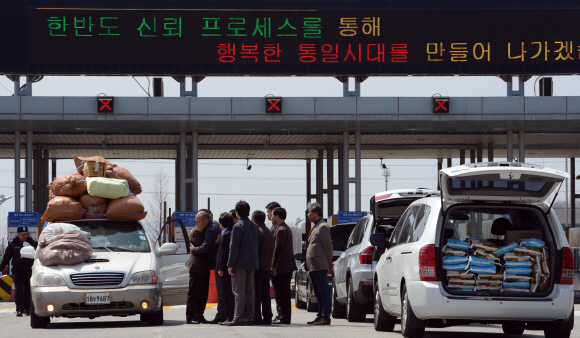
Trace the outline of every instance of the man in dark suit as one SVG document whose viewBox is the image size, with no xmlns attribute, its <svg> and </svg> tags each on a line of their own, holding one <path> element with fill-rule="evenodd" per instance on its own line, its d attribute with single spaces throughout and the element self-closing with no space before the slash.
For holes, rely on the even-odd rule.
<svg viewBox="0 0 580 338">
<path fill-rule="evenodd" d="M 328 285 L 328 278 L 327 274 L 332 265 L 333 250 L 329 227 L 322 217 L 323 213 L 322 205 L 318 203 L 314 203 L 309 207 L 308 214 L 308 218 L 314 224 L 309 235 L 305 261 L 306 270 L 309 271 L 309 275 L 317 296 L 319 309 L 317 317 L 314 321 L 308 322 L 308 324 L 319 325 L 330 325 L 331 305 L 331 296 Z"/>
<path fill-rule="evenodd" d="M 277 202 L 274 201 L 269 203 L 266 206 L 267 217 L 269 221 L 272 221 L 273 214 L 273 210 L 276 208 L 278 208 L 282 206 Z M 276 229 L 276 225 L 275 224 L 271 224 L 273 225 L 269 228 L 273 235 L 274 234 Z"/>
<path fill-rule="evenodd" d="M 226 321 L 221 322 L 218 324 L 222 324 L 233 321 L 234 315 L 234 296 L 232 290 L 231 276 L 228 272 L 227 263 L 229 257 L 231 233 L 233 225 L 233 217 L 228 212 L 224 212 L 220 215 L 219 222 L 222 231 L 217 258 L 216 269 L 223 288 L 225 305 Z M 223 301 L 218 298 L 218 302 Z"/>
<path fill-rule="evenodd" d="M 189 235 L 190 243 L 190 253 L 188 265 L 189 271 L 189 288 L 186 309 L 186 320 L 187 324 L 193 324 L 208 323 L 203 316 L 206 306 L 208 296 L 210 275 L 210 263 L 209 254 L 194 254 L 194 249 L 201 247 L 204 243 L 208 226 L 211 222 L 209 214 L 202 212 L 198 212 L 195 218 L 197 224 L 192 230 Z"/>
<path fill-rule="evenodd" d="M 252 221 L 258 225 L 259 235 L 259 247 L 258 251 L 259 269 L 255 271 L 255 310 L 254 325 L 271 325 L 273 316 L 271 307 L 270 290 L 271 263 L 272 261 L 274 245 L 274 236 L 264 223 L 267 215 L 262 211 L 258 210 L 253 212 L 252 217 Z"/>
<path fill-rule="evenodd" d="M 276 225 L 276 230 L 274 236 L 274 252 L 271 265 L 272 281 L 275 291 L 275 295 L 278 311 L 278 319 L 273 322 L 273 324 L 284 324 L 289 325 L 291 322 L 291 297 L 290 286 L 293 271 L 297 269 L 294 256 L 293 247 L 293 240 L 292 231 L 289 226 L 285 223 L 286 215 L 286 209 L 279 207 L 273 210 L 272 223 Z"/>
<path fill-rule="evenodd" d="M 249 219 L 250 205 L 244 201 L 239 201 L 235 207 L 236 213 L 238 217 L 238 221 L 234 226 L 232 230 L 228 263 L 228 271 L 232 278 L 232 289 L 234 294 L 235 300 L 234 321 L 225 323 L 225 325 L 232 326 L 239 326 L 243 325 L 252 326 L 255 313 L 255 304 L 254 271 L 259 267 L 258 256 L 259 237 L 258 232 L 258 226 Z"/>
</svg>

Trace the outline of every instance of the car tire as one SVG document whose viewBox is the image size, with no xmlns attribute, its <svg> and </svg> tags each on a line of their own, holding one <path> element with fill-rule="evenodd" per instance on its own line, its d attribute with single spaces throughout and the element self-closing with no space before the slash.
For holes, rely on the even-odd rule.
<svg viewBox="0 0 580 338">
<path fill-rule="evenodd" d="M 545 338 L 569 338 L 571 334 L 571 331 L 562 331 L 550 329 L 545 329 L 544 332 Z"/>
<path fill-rule="evenodd" d="M 505 334 L 510 335 L 520 335 L 524 334 L 525 326 L 522 322 L 521 324 L 517 323 L 505 323 L 507 324 L 502 324 L 502 329 Z"/>
<path fill-rule="evenodd" d="M 50 317 L 41 317 L 36 315 L 33 302 L 31 300 L 30 311 L 30 324 L 32 329 L 46 328 L 50 322 Z"/>
<path fill-rule="evenodd" d="M 422 338 L 425 332 L 425 327 L 415 327 L 410 324 L 418 320 L 415 315 L 412 309 L 407 292 L 406 285 L 403 285 L 402 293 L 401 312 L 401 334 L 405 337 Z"/>
<path fill-rule="evenodd" d="M 373 315 L 374 317 L 374 327 L 376 331 L 387 332 L 393 332 L 395 325 L 395 318 L 386 312 L 382 304 L 379 290 L 375 286 L 376 292 L 375 290 L 374 309 Z"/>
<path fill-rule="evenodd" d="M 317 303 L 313 303 L 311 297 L 312 288 L 313 288 L 311 283 L 308 279 L 307 283 L 306 300 L 306 308 L 307 312 L 314 312 L 318 311 L 318 305 Z"/>
<path fill-rule="evenodd" d="M 336 285 L 333 279 L 332 290 L 332 317 L 335 318 L 346 318 L 346 305 L 343 305 L 338 302 L 337 297 Z"/>
<path fill-rule="evenodd" d="M 306 303 L 304 301 L 300 300 L 298 288 L 297 284 L 295 284 L 295 304 L 296 308 L 301 309 L 305 308 L 306 307 Z"/>
<path fill-rule="evenodd" d="M 367 311 L 365 305 L 357 303 L 354 297 L 354 289 L 352 285 L 352 279 L 349 279 L 347 286 L 348 287 L 347 292 L 346 319 L 350 322 L 364 322 L 366 318 L 366 313 Z"/>
<path fill-rule="evenodd" d="M 160 311 L 159 311 L 155 313 L 147 314 L 141 314 L 141 321 L 145 321 L 150 326 L 158 326 L 163 325 L 164 321 L 163 309 L 163 305 L 162 304 Z"/>
</svg>

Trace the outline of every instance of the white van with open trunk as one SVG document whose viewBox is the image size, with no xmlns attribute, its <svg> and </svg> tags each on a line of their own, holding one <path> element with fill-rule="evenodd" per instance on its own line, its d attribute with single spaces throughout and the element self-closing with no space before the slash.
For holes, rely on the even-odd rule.
<svg viewBox="0 0 580 338">
<path fill-rule="evenodd" d="M 393 331 L 396 317 L 401 317 L 401 334 L 406 337 L 422 337 L 426 327 L 441 327 L 474 323 L 501 324 L 505 334 L 521 334 L 526 330 L 544 330 L 545 337 L 569 337 L 574 323 L 573 257 L 562 227 L 550 205 L 555 198 L 552 194 L 558 190 L 568 175 L 564 172 L 535 165 L 521 163 L 502 162 L 470 164 L 444 169 L 439 172 L 441 197 L 430 197 L 414 201 L 401 217 L 389 240 L 382 234 L 372 234 L 371 244 L 387 249 L 378 262 L 373 276 L 375 300 L 374 320 L 376 331 Z"/>
</svg>

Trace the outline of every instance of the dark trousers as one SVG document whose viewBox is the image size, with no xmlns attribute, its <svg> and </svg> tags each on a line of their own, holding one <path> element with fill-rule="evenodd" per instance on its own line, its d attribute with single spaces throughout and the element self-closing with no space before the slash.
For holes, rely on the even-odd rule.
<svg viewBox="0 0 580 338">
<path fill-rule="evenodd" d="M 328 270 L 320 270 L 318 271 L 310 271 L 309 273 L 311 281 L 313 285 L 314 289 L 318 302 L 318 317 L 330 321 L 331 309 L 331 295 L 330 290 L 328 284 Z"/>
<path fill-rule="evenodd" d="M 217 312 L 215 318 L 218 321 L 225 321 L 227 318 L 227 307 L 224 290 L 222 278 L 218 274 L 218 270 L 215 270 L 215 277 L 216 285 L 218 300 Z M 227 269 L 224 274 L 228 274 Z"/>
<path fill-rule="evenodd" d="M 231 275 L 229 275 L 228 271 L 224 271 L 224 276 L 219 278 L 221 282 L 224 294 L 225 303 L 226 311 L 226 321 L 233 321 L 234 316 L 235 300 L 234 295 L 232 289 L 232 284 Z"/>
<path fill-rule="evenodd" d="M 255 312 L 254 323 L 271 323 L 273 314 L 271 309 L 270 286 L 270 277 L 271 275 L 269 270 L 265 271 L 256 270 L 254 275 L 255 281 Z"/>
<path fill-rule="evenodd" d="M 205 310 L 208 297 L 210 276 L 210 272 L 209 271 L 202 273 L 195 271 L 190 271 L 189 276 L 189 287 L 186 308 L 186 320 L 195 320 L 203 316 Z"/>
<path fill-rule="evenodd" d="M 30 289 L 30 276 L 23 276 L 13 275 L 13 280 L 15 287 L 15 297 L 16 311 L 29 311 L 30 307 L 31 300 Z"/>
<path fill-rule="evenodd" d="M 291 322 L 291 292 L 290 288 L 292 275 L 292 272 L 286 272 L 288 273 L 277 274 L 276 276 L 272 276 L 272 282 L 275 289 L 275 299 L 277 304 L 279 320 L 283 322 Z"/>
</svg>

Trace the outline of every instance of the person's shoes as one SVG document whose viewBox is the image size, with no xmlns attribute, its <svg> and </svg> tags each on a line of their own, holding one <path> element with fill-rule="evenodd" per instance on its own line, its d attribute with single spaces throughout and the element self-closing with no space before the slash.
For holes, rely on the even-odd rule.
<svg viewBox="0 0 580 338">
<path fill-rule="evenodd" d="M 214 319 L 208 322 L 208 324 L 218 324 L 226 321 L 225 319 L 223 320 L 219 320 L 221 319 L 214 318 Z"/>
<path fill-rule="evenodd" d="M 272 321 L 270 320 L 266 321 L 262 321 L 260 325 L 265 325 L 267 326 L 272 325 Z"/>
<path fill-rule="evenodd" d="M 273 321 L 272 320 L 272 324 L 279 325 L 290 325 L 290 321 L 282 320 L 278 319 Z"/>
<path fill-rule="evenodd" d="M 245 326 L 253 326 L 255 325 L 253 321 L 246 321 L 245 324 Z M 256 324 L 259 325 L 261 324 Z"/>
<path fill-rule="evenodd" d="M 24 315 L 26 316 L 30 316 L 30 311 L 24 311 Z"/>
<path fill-rule="evenodd" d="M 261 325 L 264 323 L 262 321 L 254 320 L 253 323 L 255 325 Z"/>
<path fill-rule="evenodd" d="M 230 322 L 225 322 L 224 325 L 227 326 L 243 326 L 247 324 L 243 321 L 232 321 Z"/>
<path fill-rule="evenodd" d="M 308 325 L 312 325 L 318 322 L 318 320 L 319 322 L 321 318 L 319 317 L 318 316 L 315 320 L 307 322 Z"/>
<path fill-rule="evenodd" d="M 313 325 L 330 325 L 331 323 L 331 322 L 324 319 L 325 318 L 320 318 L 320 320 L 319 321 L 314 323 Z"/>
<path fill-rule="evenodd" d="M 199 323 L 203 324 L 207 324 L 210 323 L 210 322 L 206 320 L 203 316 L 199 316 L 201 317 L 197 317 L 196 319 Z"/>
<path fill-rule="evenodd" d="M 196 320 L 193 320 L 190 319 L 186 320 L 186 323 L 189 324 L 200 324 L 200 322 Z"/>
<path fill-rule="evenodd" d="M 18 317 L 22 317 L 23 315 L 23 311 L 19 310 L 16 312 L 16 316 Z"/>
<path fill-rule="evenodd" d="M 219 322 L 219 325 L 228 325 L 226 324 L 232 322 L 227 320 L 223 322 Z"/>
</svg>

